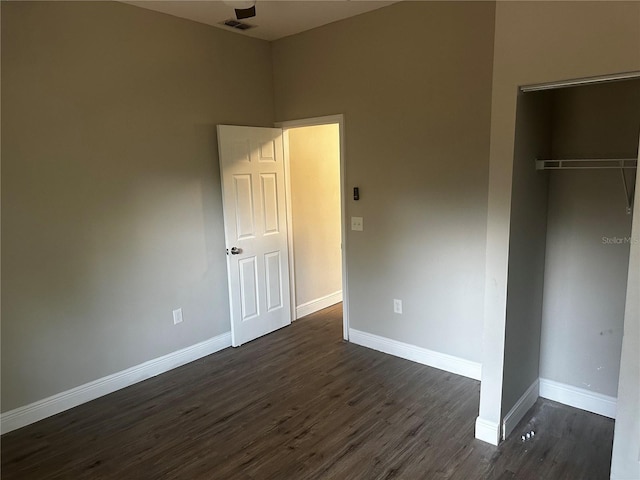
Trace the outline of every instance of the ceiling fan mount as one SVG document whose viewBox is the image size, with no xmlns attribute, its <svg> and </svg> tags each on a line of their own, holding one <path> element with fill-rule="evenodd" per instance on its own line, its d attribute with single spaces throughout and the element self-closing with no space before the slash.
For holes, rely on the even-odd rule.
<svg viewBox="0 0 640 480">
<path fill-rule="evenodd" d="M 223 3 L 234 8 L 236 19 L 239 20 L 255 17 L 256 15 L 256 0 L 228 0 Z"/>
</svg>

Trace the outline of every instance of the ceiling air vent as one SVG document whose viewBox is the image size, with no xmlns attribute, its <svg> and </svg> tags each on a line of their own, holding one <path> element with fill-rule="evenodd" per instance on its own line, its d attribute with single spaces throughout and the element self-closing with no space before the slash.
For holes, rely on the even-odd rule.
<svg viewBox="0 0 640 480">
<path fill-rule="evenodd" d="M 244 23 L 233 19 L 229 19 L 221 23 L 221 25 L 225 25 L 225 26 L 240 30 L 247 30 L 253 28 L 255 28 L 255 25 Z"/>
</svg>

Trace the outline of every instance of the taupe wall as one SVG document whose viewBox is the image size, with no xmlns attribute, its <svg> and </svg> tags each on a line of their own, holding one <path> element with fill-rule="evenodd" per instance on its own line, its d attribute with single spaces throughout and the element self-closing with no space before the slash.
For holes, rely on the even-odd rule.
<svg viewBox="0 0 640 480">
<path fill-rule="evenodd" d="M 483 364 L 480 409 L 480 419 L 494 426 L 497 439 L 502 416 L 501 407 L 505 331 L 508 255 L 516 106 L 518 86 L 523 85 L 623 72 L 640 70 L 640 2 L 498 2 L 496 9 L 490 148 L 489 196 L 488 201 L 483 352 Z"/>
<path fill-rule="evenodd" d="M 513 167 L 507 296 L 502 405 L 503 412 L 509 412 L 518 400 L 539 377 L 540 342 L 543 302 L 548 183 L 548 176 L 535 170 L 535 158 L 549 158 L 551 146 L 551 100 L 549 95 L 543 94 L 522 94 L 518 96 Z"/>
<path fill-rule="evenodd" d="M 217 123 L 271 125 L 273 120 L 270 44 L 196 23 L 118 3 L 88 2 L 2 2 L 2 411 L 10 410 L 229 331 L 229 312 L 215 127 Z M 182 306 L 185 322 L 174 327 L 171 311 Z"/>
<path fill-rule="evenodd" d="M 338 124 L 295 128 L 288 131 L 291 187 L 291 200 L 293 227 L 293 242 L 295 265 L 295 278 L 296 306 L 301 306 L 338 292 L 342 291 L 342 280 L 340 184 L 340 141 Z"/>
<path fill-rule="evenodd" d="M 488 149 L 494 4 L 478 2 L 405 2 L 274 42 L 273 46 L 276 116 L 281 121 L 341 113 L 345 114 L 346 188 L 360 187 L 360 201 L 347 200 L 347 216 L 363 216 L 364 232 L 348 231 L 347 241 L 351 328 L 364 331 L 474 361 L 481 360 L 481 345 L 487 189 Z M 393 298 L 403 299 L 403 316 L 393 313 Z"/>
<path fill-rule="evenodd" d="M 611 396 L 617 395 L 629 258 L 629 242 L 632 216 L 626 213 L 627 206 L 620 170 L 550 171 L 549 220 L 547 234 L 547 248 L 540 372 L 541 377 Z M 564 89 L 554 92 L 552 158 L 636 158 L 640 131 L 640 80 Z M 633 188 L 634 171 L 628 171 L 629 188 Z"/>
</svg>

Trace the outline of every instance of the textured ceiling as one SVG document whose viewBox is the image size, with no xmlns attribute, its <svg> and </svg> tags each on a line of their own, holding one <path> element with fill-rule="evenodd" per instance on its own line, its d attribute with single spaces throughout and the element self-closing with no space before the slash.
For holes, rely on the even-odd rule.
<svg viewBox="0 0 640 480">
<path fill-rule="evenodd" d="M 123 2 L 136 6 L 211 25 L 235 32 L 239 34 L 271 41 L 291 35 L 386 6 L 397 2 L 393 1 L 347 0 L 302 0 L 256 1 L 256 16 L 243 21 L 257 27 L 245 31 L 241 31 L 219 24 L 228 19 L 235 19 L 233 2 L 211 1 L 206 0 L 194 1 L 187 0 L 175 1 L 166 1 L 129 1 Z"/>
</svg>

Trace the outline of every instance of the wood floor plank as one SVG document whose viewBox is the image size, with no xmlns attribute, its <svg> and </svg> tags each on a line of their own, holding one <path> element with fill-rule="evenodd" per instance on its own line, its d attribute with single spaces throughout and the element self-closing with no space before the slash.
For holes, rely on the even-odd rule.
<svg viewBox="0 0 640 480">
<path fill-rule="evenodd" d="M 540 399 L 507 441 L 496 447 L 474 440 L 474 425 L 479 403 L 479 382 L 343 342 L 340 303 L 239 348 L 225 350 L 1 437 L 2 479 L 114 479 L 317 480 L 330 479 L 369 480 L 407 479 L 570 480 L 607 480 L 613 434 L 612 420 Z M 520 432 L 536 430 L 535 438 L 521 443 Z"/>
</svg>

